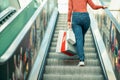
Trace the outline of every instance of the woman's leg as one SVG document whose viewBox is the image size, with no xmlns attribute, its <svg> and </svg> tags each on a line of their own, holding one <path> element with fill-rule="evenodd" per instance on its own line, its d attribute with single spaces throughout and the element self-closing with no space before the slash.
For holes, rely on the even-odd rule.
<svg viewBox="0 0 120 80">
<path fill-rule="evenodd" d="M 84 65 L 84 57 L 85 59 L 84 52 L 84 40 L 85 34 L 87 31 L 89 27 L 90 23 L 89 14 L 88 13 L 84 13 L 74 12 L 72 15 L 72 28 L 75 35 L 76 41 L 76 48 L 80 59 L 80 63 L 77 65 Z"/>
<path fill-rule="evenodd" d="M 76 47 L 78 54 L 78 55 L 80 59 L 80 61 L 84 61 L 84 53 L 83 40 L 83 35 L 81 26 L 76 24 L 72 24 L 72 28 L 75 35 L 76 41 Z"/>
<path fill-rule="evenodd" d="M 86 14 L 83 21 L 85 22 L 82 23 L 83 35 L 83 47 L 84 45 L 85 39 L 85 35 L 88 30 L 90 26 L 90 21 L 89 14 Z"/>
</svg>

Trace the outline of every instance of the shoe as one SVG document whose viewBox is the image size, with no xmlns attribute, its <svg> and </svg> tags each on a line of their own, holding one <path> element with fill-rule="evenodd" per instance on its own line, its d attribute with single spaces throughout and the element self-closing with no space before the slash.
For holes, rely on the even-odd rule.
<svg viewBox="0 0 120 80">
<path fill-rule="evenodd" d="M 84 66 L 85 65 L 84 61 L 80 61 L 78 65 L 79 66 Z"/>
</svg>

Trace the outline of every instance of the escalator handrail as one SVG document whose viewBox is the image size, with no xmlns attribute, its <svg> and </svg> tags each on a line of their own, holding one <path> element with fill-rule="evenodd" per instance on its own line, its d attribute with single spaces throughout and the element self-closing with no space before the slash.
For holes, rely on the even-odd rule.
<svg viewBox="0 0 120 80">
<path fill-rule="evenodd" d="M 31 0 L 31 1 L 24 6 L 24 7 L 19 10 L 14 9 L 16 10 L 16 14 L 15 12 L 14 16 L 10 17 L 12 18 L 8 20 L 7 23 L 6 23 L 2 25 L 1 25 L 0 29 L 0 33 L 13 21 L 19 14 L 20 16 L 20 13 L 33 1 Z"/>
<path fill-rule="evenodd" d="M 107 52 L 107 51 L 102 38 L 99 31 L 97 22 L 93 16 L 94 15 L 90 14 L 91 24 L 91 28 L 93 36 L 95 43 L 98 53 L 99 58 L 100 58 L 101 65 L 103 69 L 105 79 L 108 80 L 117 80 L 115 74 L 113 70 L 113 68 L 108 55 Z"/>
<path fill-rule="evenodd" d="M 0 13 L 0 22 L 2 22 L 7 16 L 16 11 L 17 10 L 13 7 L 9 7 L 7 8 L 3 11 Z"/>
<path fill-rule="evenodd" d="M 24 32 L 23 34 L 24 30 L 23 29 L 23 33 L 21 30 L 21 32 L 16 38 L 10 46 L 0 58 L 0 64 L 3 64 L 4 63 L 11 57 L 18 46 L 22 39 L 23 38 L 20 38 L 24 36 Z M 13 20 L 19 15 L 21 15 L 19 14 L 23 12 L 22 11 L 26 8 L 27 8 L 27 7 L 32 1 L 29 2 L 29 4 L 28 2 L 26 6 L 23 6 L 25 7 L 21 9 L 14 14 L 14 16 L 10 17 L 12 18 L 8 20 L 7 23 L 3 24 L 0 28 L 0 34 Z"/>
<path fill-rule="evenodd" d="M 113 15 L 112 14 L 108 9 L 104 9 L 105 12 L 110 19 L 114 24 L 119 33 L 120 33 L 120 25 Z M 98 0 L 100 1 L 103 6 L 104 4 L 105 3 L 101 0 Z"/>
</svg>

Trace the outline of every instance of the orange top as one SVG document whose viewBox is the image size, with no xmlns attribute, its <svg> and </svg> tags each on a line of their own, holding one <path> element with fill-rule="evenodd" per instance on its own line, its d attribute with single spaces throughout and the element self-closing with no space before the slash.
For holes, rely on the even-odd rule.
<svg viewBox="0 0 120 80">
<path fill-rule="evenodd" d="M 96 5 L 94 4 L 92 0 L 69 0 L 68 5 L 68 22 L 72 21 L 71 20 L 72 11 L 73 12 L 87 12 L 87 4 L 88 4 L 94 9 L 104 8 L 102 7 L 104 6 Z"/>
</svg>

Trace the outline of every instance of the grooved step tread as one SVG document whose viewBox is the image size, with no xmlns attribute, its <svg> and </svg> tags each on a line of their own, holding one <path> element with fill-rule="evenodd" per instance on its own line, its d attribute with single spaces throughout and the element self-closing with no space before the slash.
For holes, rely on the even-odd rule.
<svg viewBox="0 0 120 80">
<path fill-rule="evenodd" d="M 52 58 L 65 59 L 79 59 L 79 56 L 78 55 L 72 56 L 68 56 L 64 54 L 60 53 L 55 52 L 57 53 L 54 52 L 50 52 L 48 56 L 48 58 Z M 96 53 L 85 53 L 85 58 L 90 59 L 96 59 L 97 57 Z"/>
<path fill-rule="evenodd" d="M 85 42 L 84 46 L 87 47 L 94 47 L 94 43 L 92 42 Z M 51 42 L 51 46 L 54 47 L 56 47 L 57 43 L 58 42 Z"/>
<path fill-rule="evenodd" d="M 60 65 L 69 66 L 67 65 L 72 66 L 70 65 L 75 66 L 79 63 L 79 60 L 73 59 L 74 60 L 70 59 L 72 60 L 68 59 L 70 60 L 66 59 L 58 59 L 52 58 L 48 58 L 47 61 L 47 63 L 45 64 L 50 65 Z M 99 59 L 85 59 L 85 65 L 90 66 L 100 66 L 100 64 L 98 60 Z"/>
<path fill-rule="evenodd" d="M 85 41 L 86 42 L 90 43 L 94 41 L 90 38 L 86 38 Z M 58 38 L 53 38 L 53 42 L 57 42 Z"/>
<path fill-rule="evenodd" d="M 86 75 L 86 74 L 90 75 L 88 74 L 96 75 L 94 74 L 100 75 L 102 72 L 100 67 L 98 66 L 93 67 L 95 66 L 86 66 L 82 67 L 74 66 L 46 66 L 45 69 L 45 74 L 56 74 L 63 75 L 61 74 L 66 75 L 66 74 L 69 75 L 67 74 L 71 75 L 76 74 L 77 75 L 78 74 L 82 75 L 82 74 Z"/>
<path fill-rule="evenodd" d="M 62 75 L 48 74 L 44 74 L 44 78 L 42 79 L 47 80 L 104 80 L 103 76 L 101 75 L 81 75 L 77 74 L 76 76 L 76 74 L 72 75 Z"/>
<path fill-rule="evenodd" d="M 87 36 L 87 34 L 91 34 L 91 31 L 89 29 L 86 34 Z M 57 30 L 56 29 L 55 34 L 58 34 L 59 32 L 59 30 Z M 59 27 L 61 27 L 60 25 Z"/>
<path fill-rule="evenodd" d="M 90 47 L 86 47 L 84 48 L 85 52 L 96 52 L 95 49 L 96 48 Z M 50 47 L 50 52 L 55 52 L 56 51 L 56 47 Z"/>
<path fill-rule="evenodd" d="M 92 35 L 90 34 L 86 34 L 85 38 L 92 38 Z M 57 36 L 58 38 L 58 34 L 54 34 L 55 39 Z"/>
</svg>

